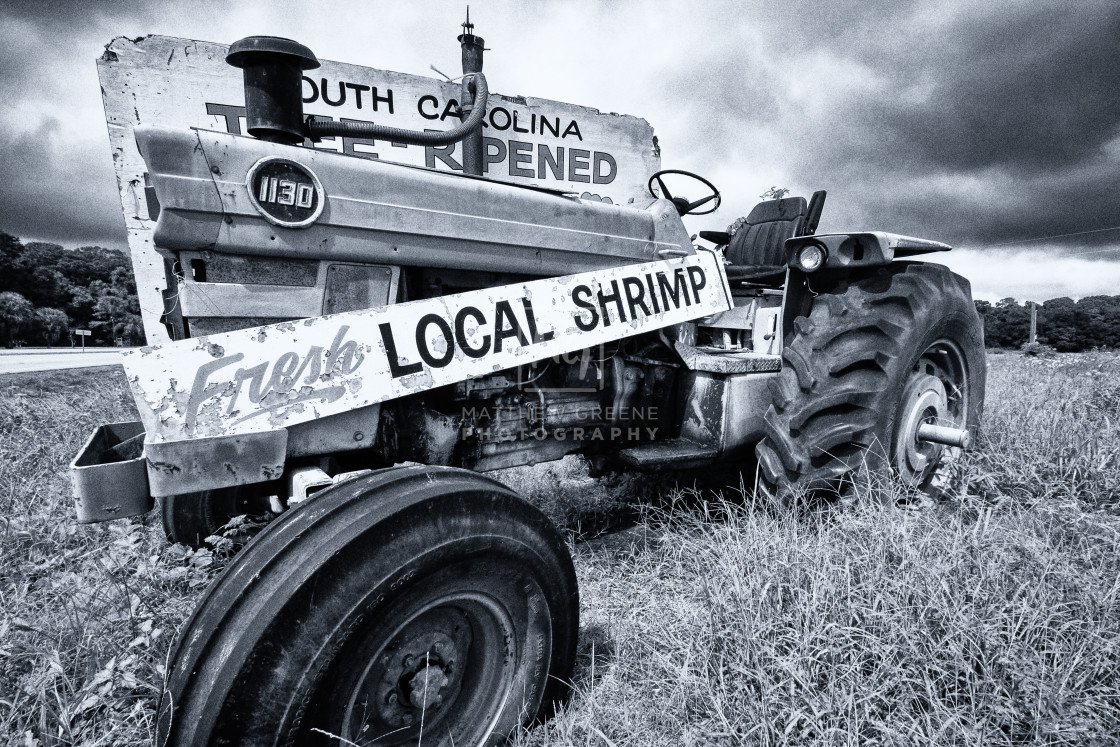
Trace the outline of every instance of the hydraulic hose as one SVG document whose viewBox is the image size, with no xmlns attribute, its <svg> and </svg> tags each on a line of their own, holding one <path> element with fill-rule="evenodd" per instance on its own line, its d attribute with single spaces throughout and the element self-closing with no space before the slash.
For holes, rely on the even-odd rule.
<svg viewBox="0 0 1120 747">
<path fill-rule="evenodd" d="M 460 141 L 481 126 L 486 112 L 488 89 L 485 76 L 481 72 L 470 74 L 462 83 L 464 95 L 474 88 L 474 105 L 466 120 L 452 130 L 423 132 L 365 122 L 342 122 L 330 120 L 318 120 L 312 115 L 308 117 L 305 126 L 308 135 L 313 140 L 323 137 L 337 136 L 366 138 L 414 145 L 435 146 L 449 145 Z"/>
</svg>

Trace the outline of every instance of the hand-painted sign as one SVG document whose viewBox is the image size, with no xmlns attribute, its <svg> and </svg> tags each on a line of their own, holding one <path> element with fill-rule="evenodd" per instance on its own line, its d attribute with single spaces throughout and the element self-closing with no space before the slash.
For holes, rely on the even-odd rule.
<svg viewBox="0 0 1120 747">
<path fill-rule="evenodd" d="M 147 338 L 152 344 L 168 340 L 160 319 L 166 275 L 162 258 L 153 249 L 150 233 L 154 222 L 144 196 L 145 168 L 131 132 L 139 123 L 183 127 L 199 127 L 237 134 L 246 132 L 242 71 L 225 64 L 226 45 L 157 36 L 134 40 L 119 38 L 109 44 L 98 65 L 111 143 Z M 647 177 L 660 167 L 652 128 L 643 120 L 553 101 L 492 93 L 484 126 L 486 175 L 491 179 L 570 190 L 582 196 L 622 204 L 644 196 Z M 321 60 L 322 66 L 303 76 L 304 112 L 320 117 L 365 121 L 417 130 L 447 130 L 458 124 L 458 83 Z M 429 147 L 345 137 L 303 143 L 307 147 L 332 149 L 349 155 L 400 162 L 441 170 L 462 170 L 461 145 Z M 300 212 L 298 208 L 281 210 L 280 175 L 274 202 L 270 186 L 259 206 L 266 215 Z M 500 60 L 495 59 L 490 77 L 493 87 L 501 87 Z M 293 177 L 291 199 L 312 198 L 307 189 L 300 193 Z M 452 42 L 449 54 L 458 59 L 458 47 Z"/>
<path fill-rule="evenodd" d="M 151 443 L 264 431 L 320 418 L 728 310 L 732 305 L 721 256 L 702 250 L 695 255 L 535 281 L 225 333 L 123 352 L 123 362 Z"/>
</svg>

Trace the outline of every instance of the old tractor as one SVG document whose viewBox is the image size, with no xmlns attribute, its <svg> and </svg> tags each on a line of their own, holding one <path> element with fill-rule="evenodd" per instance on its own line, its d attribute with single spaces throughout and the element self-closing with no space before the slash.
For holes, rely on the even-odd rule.
<svg viewBox="0 0 1120 747">
<path fill-rule="evenodd" d="M 721 193 L 701 176 L 674 170 L 651 173 L 646 197 L 620 205 L 575 191 L 485 177 L 482 126 L 490 94 L 482 68 L 483 41 L 467 26 L 460 38 L 465 70 L 454 118 L 438 132 L 304 116 L 301 77 L 320 63 L 309 49 L 285 38 L 249 37 L 233 44 L 224 60 L 243 71 L 247 134 L 144 124 L 133 133 L 146 168 L 144 190 L 153 246 L 166 263 L 168 286 L 162 320 L 172 341 L 126 352 L 124 365 L 142 421 L 99 427 L 72 466 L 80 520 L 97 521 L 146 512 L 157 498 L 169 539 L 197 546 L 236 514 L 279 514 L 224 570 L 178 635 L 159 712 L 160 744 L 489 744 L 551 712 L 570 686 L 579 627 L 576 575 L 564 539 L 542 513 L 500 482 L 500 470 L 582 454 L 594 471 L 733 467 L 775 497 L 843 492 L 860 475 L 887 475 L 926 495 L 945 490 L 948 469 L 979 424 L 985 382 L 982 331 L 967 281 L 941 266 L 911 261 L 913 255 L 949 250 L 945 244 L 879 232 L 815 234 L 825 195 L 764 200 L 728 231 L 700 234 L 712 247 L 695 246 L 681 218 L 717 209 Z M 458 173 L 309 148 L 328 136 L 457 149 L 463 168 Z M 695 200 L 682 196 L 687 179 L 703 192 Z"/>
</svg>

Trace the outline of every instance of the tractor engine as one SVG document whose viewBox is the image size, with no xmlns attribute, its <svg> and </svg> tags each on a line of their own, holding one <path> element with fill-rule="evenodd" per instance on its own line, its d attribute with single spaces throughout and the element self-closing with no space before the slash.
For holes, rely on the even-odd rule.
<svg viewBox="0 0 1120 747">
<path fill-rule="evenodd" d="M 521 367 L 463 381 L 418 400 L 404 400 L 381 414 L 384 427 L 411 434 L 406 459 L 489 470 L 558 459 L 566 454 L 581 450 L 595 462 L 594 455 L 672 436 L 678 367 L 668 347 L 656 337 L 638 338 L 558 356 Z M 387 460 L 395 455 L 384 453 Z"/>
</svg>

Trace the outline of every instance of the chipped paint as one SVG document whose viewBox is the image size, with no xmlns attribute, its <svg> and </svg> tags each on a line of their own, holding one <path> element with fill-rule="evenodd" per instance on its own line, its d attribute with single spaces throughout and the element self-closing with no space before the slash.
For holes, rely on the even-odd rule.
<svg viewBox="0 0 1120 747">
<path fill-rule="evenodd" d="M 151 444 L 277 429 L 419 392 L 500 370 L 718 313 L 732 307 L 721 257 L 704 249 L 696 255 L 487 289 L 191 339 L 123 354 L 123 363 Z"/>
</svg>

